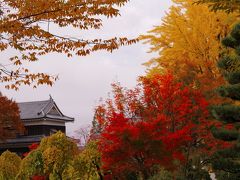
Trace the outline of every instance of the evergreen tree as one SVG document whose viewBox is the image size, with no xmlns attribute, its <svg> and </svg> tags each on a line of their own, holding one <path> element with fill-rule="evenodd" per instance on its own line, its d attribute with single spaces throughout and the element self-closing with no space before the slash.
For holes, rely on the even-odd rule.
<svg viewBox="0 0 240 180">
<path fill-rule="evenodd" d="M 240 11 L 240 1 L 238 0 L 198 0 L 195 2 L 200 3 L 208 3 L 210 8 L 212 9 L 210 10 L 217 11 L 224 11 L 228 13 L 237 12 L 239 13 Z"/>
<path fill-rule="evenodd" d="M 226 48 L 226 52 L 224 52 L 218 63 L 219 68 L 221 69 L 224 76 L 228 84 L 220 87 L 217 90 L 219 94 L 223 97 L 230 98 L 231 102 L 220 105 L 214 106 L 212 109 L 212 115 L 219 121 L 223 124 L 221 128 L 214 127 L 212 131 L 214 137 L 229 143 L 230 146 L 224 149 L 217 151 L 214 155 L 213 168 L 220 171 L 216 175 L 220 174 L 218 179 L 229 179 L 233 180 L 236 179 L 240 179 L 240 132 L 239 134 L 240 126 L 240 108 L 239 104 L 240 96 L 240 24 L 237 24 L 232 30 L 230 34 L 224 39 L 223 39 L 222 43 Z"/>
</svg>

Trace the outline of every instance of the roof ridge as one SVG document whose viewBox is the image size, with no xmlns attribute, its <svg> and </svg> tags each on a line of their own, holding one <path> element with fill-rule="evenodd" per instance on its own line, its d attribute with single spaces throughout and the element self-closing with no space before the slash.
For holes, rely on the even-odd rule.
<svg viewBox="0 0 240 180">
<path fill-rule="evenodd" d="M 45 106 L 41 109 L 39 113 L 41 113 L 41 111 L 44 115 L 45 117 L 46 113 L 43 111 L 47 108 L 48 104 L 49 106 L 51 102 L 52 103 L 54 104 L 54 101 L 51 99 L 49 99 L 47 104 L 45 104 Z"/>
<path fill-rule="evenodd" d="M 52 100 L 42 100 L 38 101 L 31 101 L 21 102 L 17 102 L 17 104 L 30 103 L 41 102 L 45 102 L 50 101 Z"/>
</svg>

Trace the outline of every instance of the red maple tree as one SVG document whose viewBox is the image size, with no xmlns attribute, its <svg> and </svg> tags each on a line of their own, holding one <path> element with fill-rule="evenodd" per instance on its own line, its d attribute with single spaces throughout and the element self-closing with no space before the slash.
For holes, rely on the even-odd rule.
<svg viewBox="0 0 240 180">
<path fill-rule="evenodd" d="M 24 128 L 23 124 L 20 119 L 20 114 L 18 106 L 15 102 L 9 99 L 5 96 L 3 96 L 0 92 L 0 140 L 4 140 L 10 138 L 15 138 L 17 133 L 23 134 Z"/>
<path fill-rule="evenodd" d="M 25 152 L 23 155 L 23 157 L 25 157 L 32 151 L 38 148 L 39 144 L 37 143 L 32 143 L 32 144 L 28 146 L 29 150 L 29 152 Z"/>
<path fill-rule="evenodd" d="M 129 90 L 123 88 L 118 84 L 113 84 L 113 99 L 109 99 L 104 103 L 96 108 L 95 117 L 98 123 L 98 128 L 101 129 L 99 137 L 99 149 L 102 154 L 103 169 L 108 172 L 113 176 L 121 176 L 121 174 L 135 172 L 139 173 L 146 179 L 151 175 L 154 165 L 160 165 L 170 170 L 175 168 L 186 161 L 186 147 L 202 142 L 206 145 L 210 137 L 209 129 L 210 124 L 206 119 L 208 116 L 207 103 L 203 96 L 198 92 L 185 87 L 180 82 L 176 82 L 170 73 L 165 75 L 156 75 L 150 78 L 142 77 L 139 84 L 135 89 Z"/>
</svg>

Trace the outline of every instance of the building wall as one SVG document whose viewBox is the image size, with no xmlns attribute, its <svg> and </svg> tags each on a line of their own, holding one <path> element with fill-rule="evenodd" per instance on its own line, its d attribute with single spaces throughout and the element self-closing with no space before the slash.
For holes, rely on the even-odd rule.
<svg viewBox="0 0 240 180">
<path fill-rule="evenodd" d="M 62 131 L 64 134 L 66 130 L 65 126 L 58 126 L 42 125 L 36 125 L 34 126 L 25 126 L 27 135 L 44 135 L 48 136 L 52 134 L 53 133 L 55 132 L 53 131 Z"/>
</svg>

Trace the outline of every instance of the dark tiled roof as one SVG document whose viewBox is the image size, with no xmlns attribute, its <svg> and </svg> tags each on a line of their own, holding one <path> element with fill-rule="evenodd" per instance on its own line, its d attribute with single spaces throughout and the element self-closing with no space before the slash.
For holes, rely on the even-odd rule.
<svg viewBox="0 0 240 180">
<path fill-rule="evenodd" d="M 49 106 L 50 103 L 52 103 L 48 100 L 44 101 L 40 101 L 28 102 L 18 103 L 18 104 L 20 111 L 20 115 L 21 119 L 30 119 L 41 118 L 45 116 L 46 112 L 45 107 Z"/>
<path fill-rule="evenodd" d="M 30 142 L 31 143 L 36 142 L 40 142 L 43 137 L 46 137 L 43 135 L 35 135 L 31 136 L 23 136 L 16 138 L 12 139 L 8 139 L 3 143 L 26 143 Z"/>
<path fill-rule="evenodd" d="M 68 121 L 72 121 L 75 119 L 66 116 L 62 114 L 55 103 L 51 97 L 49 100 L 41 101 L 26 102 L 18 103 L 19 108 L 20 112 L 20 118 L 23 120 L 33 119 L 37 119 L 46 117 L 47 118 L 63 120 Z M 59 117 L 58 115 L 52 115 L 48 114 L 48 113 L 54 105 L 55 105 L 59 111 L 60 113 Z"/>
<path fill-rule="evenodd" d="M 41 135 L 33 135 L 31 136 L 22 136 L 12 139 L 8 139 L 4 141 L 1 141 L 0 139 L 0 150 L 5 150 L 11 148 L 21 148 L 25 147 L 26 148 L 30 145 L 34 143 L 40 143 L 42 139 L 43 138 L 47 136 Z M 69 139 L 74 140 L 75 140 L 75 139 L 68 137 Z"/>
<path fill-rule="evenodd" d="M 13 139 L 8 139 L 5 141 L 0 141 L 0 150 L 5 150 L 11 148 L 26 148 L 33 143 L 40 143 L 41 139 L 46 136 L 42 135 L 36 135 L 34 136 L 23 136 Z"/>
</svg>

